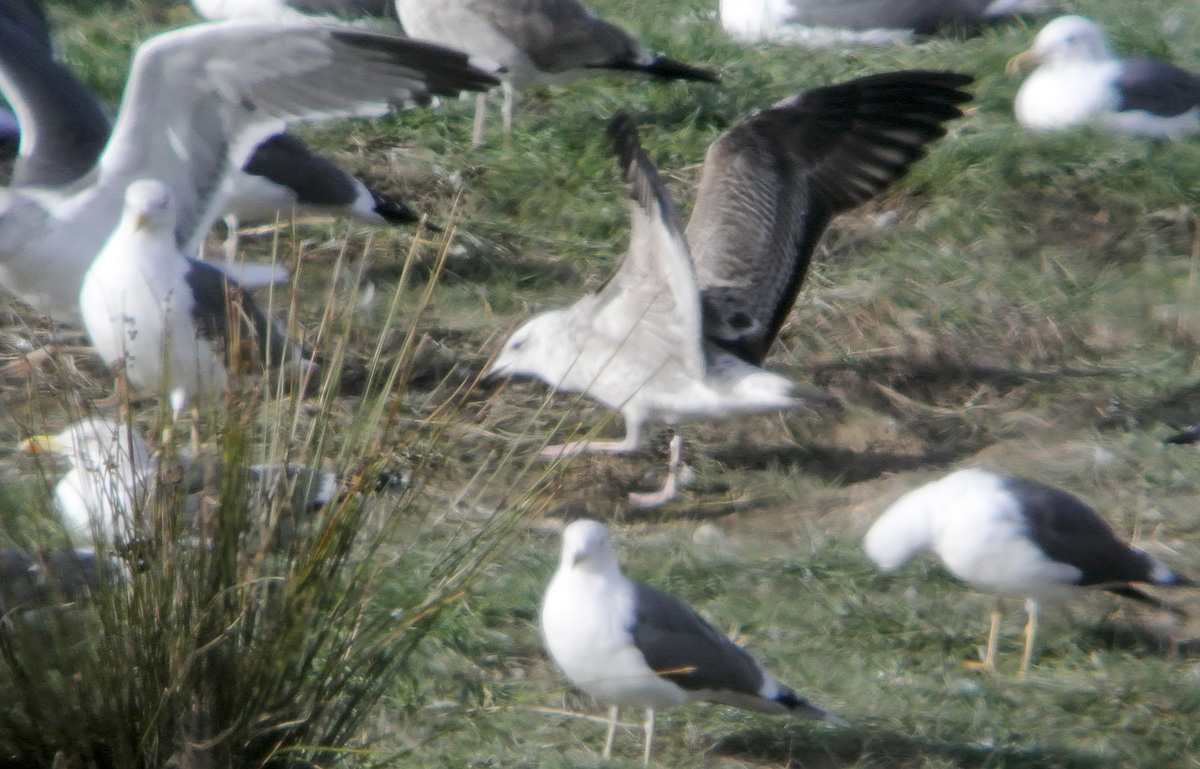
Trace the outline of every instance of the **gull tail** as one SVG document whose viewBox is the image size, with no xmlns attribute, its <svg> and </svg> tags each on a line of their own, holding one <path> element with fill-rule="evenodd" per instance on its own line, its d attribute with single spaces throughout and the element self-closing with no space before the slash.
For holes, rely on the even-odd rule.
<svg viewBox="0 0 1200 769">
<path fill-rule="evenodd" d="M 1182 618 L 1189 617 L 1188 612 L 1182 608 L 1149 594 L 1131 585 L 1123 585 L 1105 588 L 1107 592 L 1141 602 L 1160 610 L 1168 612 Z M 1169 584 L 1173 586 L 1189 586 L 1195 584 L 1190 580 L 1177 576 L 1177 581 Z"/>
</svg>

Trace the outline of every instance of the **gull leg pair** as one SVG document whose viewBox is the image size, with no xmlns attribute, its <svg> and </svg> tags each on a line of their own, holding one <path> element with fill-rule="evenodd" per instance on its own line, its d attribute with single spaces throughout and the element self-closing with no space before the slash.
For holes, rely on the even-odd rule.
<svg viewBox="0 0 1200 769">
<path fill-rule="evenodd" d="M 647 707 L 646 714 L 646 719 L 644 724 L 645 736 L 643 755 L 643 763 L 648 766 L 652 749 L 655 721 L 655 710 Z M 618 705 L 611 705 L 609 711 L 609 723 L 603 755 L 604 759 L 611 759 L 616 729 L 618 723 L 619 709 Z"/>
<path fill-rule="evenodd" d="M 548 446 L 541 451 L 541 457 L 551 459 L 564 457 L 582 453 L 602 453 L 625 454 L 638 448 L 641 443 L 640 428 L 627 427 L 626 437 L 620 441 L 575 441 L 564 444 Z M 678 489 L 678 475 L 681 464 L 682 437 L 676 432 L 670 441 L 668 472 L 664 485 L 658 491 L 646 493 L 632 492 L 628 495 L 631 504 L 642 509 L 650 509 L 658 507 L 670 501 L 676 496 Z"/>
<path fill-rule="evenodd" d="M 1036 635 L 1040 607 L 1037 601 L 1031 598 L 1026 600 L 1026 610 L 1028 618 L 1024 631 L 1025 643 L 1019 675 L 1023 677 L 1027 675 L 1031 663 L 1033 646 Z M 982 661 L 965 661 L 964 665 L 995 671 L 995 658 L 1000 618 L 1000 612 L 998 604 L 991 614 L 991 624 L 986 651 Z"/>
<path fill-rule="evenodd" d="M 487 92 L 479 92 L 476 98 L 476 110 L 472 141 L 472 148 L 481 147 L 484 143 L 484 130 L 486 119 L 488 96 Z M 502 117 L 505 137 L 511 136 L 515 95 L 515 87 L 506 79 L 502 84 L 504 97 L 502 109 Z"/>
</svg>

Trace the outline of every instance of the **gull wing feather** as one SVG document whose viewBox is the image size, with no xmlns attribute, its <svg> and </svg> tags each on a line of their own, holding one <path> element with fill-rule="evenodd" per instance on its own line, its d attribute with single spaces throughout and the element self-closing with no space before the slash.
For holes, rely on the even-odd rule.
<svg viewBox="0 0 1200 769">
<path fill-rule="evenodd" d="M 136 55 L 113 135 L 100 161 L 100 182 L 122 187 L 139 178 L 157 178 L 168 184 L 175 194 L 179 212 L 176 236 L 185 253 L 194 253 L 221 209 L 224 195 L 219 193 L 232 169 L 241 168 L 259 143 L 283 130 L 288 122 L 384 114 L 392 103 L 487 88 L 499 82 L 489 73 L 474 66 L 468 55 L 433 44 L 362 31 L 316 25 L 253 21 L 231 21 L 185 28 L 159 36 L 144 44 Z"/>
<path fill-rule="evenodd" d="M 0 89 L 15 111 L 21 128 L 19 153 L 14 165 L 12 180 L 13 186 L 64 186 L 79 180 L 91 170 L 107 142 L 110 128 L 109 118 L 90 90 L 54 59 L 43 15 L 36 4 L 11 0 L 0 4 Z"/>
<path fill-rule="evenodd" d="M 591 334 L 599 334 L 622 351 L 622 357 L 637 355 L 652 364 L 641 368 L 643 380 L 666 361 L 674 358 L 692 378 L 702 379 L 704 370 L 697 286 L 680 216 L 655 167 L 641 147 L 636 126 L 626 113 L 618 113 L 610 122 L 608 131 L 630 189 L 632 230 L 630 244 L 618 268 L 594 298 L 586 318 L 578 318 Z"/>
<path fill-rule="evenodd" d="M 708 150 L 696 203 L 687 231 L 701 293 L 705 340 L 753 365 L 761 364 L 795 302 L 813 252 L 829 221 L 836 215 L 871 198 L 907 172 L 912 163 L 925 155 L 925 145 L 946 133 L 942 123 L 962 115 L 958 106 L 972 97 L 960 88 L 972 81 L 969 76 L 942 72 L 904 71 L 871 76 L 805 92 L 735 126 L 719 138 Z"/>
<path fill-rule="evenodd" d="M 1145 58 L 1123 60 L 1116 84 L 1121 100 L 1118 110 L 1143 110 L 1162 117 L 1174 117 L 1200 106 L 1200 76 L 1178 67 L 1168 62 Z"/>
</svg>

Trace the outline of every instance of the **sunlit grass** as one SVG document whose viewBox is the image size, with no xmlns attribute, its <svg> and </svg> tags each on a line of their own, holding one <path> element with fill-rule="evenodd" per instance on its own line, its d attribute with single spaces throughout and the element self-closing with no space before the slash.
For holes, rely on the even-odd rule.
<svg viewBox="0 0 1200 769">
<path fill-rule="evenodd" d="M 399 661 L 348 760 L 368 765 L 390 755 L 417 766 L 597 766 L 602 727 L 552 711 L 596 712 L 572 692 L 541 653 L 535 615 L 558 545 L 551 530 L 522 534 L 460 595 L 456 580 L 426 584 L 444 558 L 460 558 L 489 511 L 512 505 L 531 487 L 536 505 L 560 517 L 587 515 L 622 521 L 617 540 L 631 573 L 695 603 L 721 630 L 734 632 L 781 678 L 847 718 L 841 729 L 701 706 L 662 714 L 658 760 L 662 765 L 868 767 L 1148 767 L 1193 765 L 1200 676 L 1189 640 L 1198 634 L 1100 596 L 1049 616 L 1031 679 L 1017 680 L 1019 606 L 1006 615 L 999 675 L 985 678 L 960 667 L 983 643 L 988 605 L 923 560 L 886 579 L 871 572 L 856 544 L 868 521 L 901 492 L 956 465 L 981 464 L 1062 484 L 1094 504 L 1116 528 L 1195 577 L 1200 484 L 1195 453 L 1160 447 L 1160 438 L 1200 417 L 1198 351 L 1200 142 L 1152 143 L 1083 131 L 1037 136 L 1017 129 L 1010 107 L 1020 79 L 1003 74 L 1004 62 L 1029 45 L 1041 21 L 1009 21 L 968 39 L 930 40 L 909 48 L 807 51 L 730 43 L 713 20 L 717 0 L 594 0 L 590 4 L 672 56 L 721 71 L 722 85 L 660 84 L 612 76 L 521 92 L 513 138 L 505 140 L 493 111 L 486 148 L 469 149 L 471 101 L 304 131 L 305 136 L 384 188 L 410 197 L 440 225 L 458 228 L 443 264 L 440 239 L 425 238 L 408 261 L 413 232 L 311 225 L 282 232 L 277 252 L 300 276 L 294 324 L 315 342 L 379 373 L 373 395 L 239 401 L 239 416 L 207 415 L 197 426 L 204 444 L 234 434 L 250 460 L 275 459 L 299 438 L 296 457 L 323 460 L 366 480 L 376 465 L 411 469 L 418 485 L 314 526 L 358 526 L 385 541 L 370 559 L 356 542 L 341 562 L 338 591 L 370 590 L 368 617 L 398 609 L 411 618 L 419 596 L 445 595 L 448 609 L 396 647 Z M 971 112 L 885 197 L 834 222 L 808 286 L 768 366 L 839 394 L 845 407 L 686 428 L 686 456 L 699 478 L 679 502 L 644 523 L 624 504 L 625 493 L 661 482 L 663 438 L 630 458 L 585 457 L 550 475 L 535 456 L 556 425 L 619 434 L 617 420 L 534 385 L 512 384 L 483 398 L 464 394 L 504 331 L 535 310 L 565 305 L 600 283 L 622 253 L 628 228 L 624 193 L 601 132 L 616 109 L 630 110 L 686 214 L 708 143 L 747 114 L 807 87 L 899 67 L 948 68 L 976 75 Z M 61 52 L 114 105 L 131 48 L 146 34 L 189 18 L 183 5 L 152 0 L 51 2 Z M 1166 55 L 1200 71 L 1200 8 L 1154 0 L 1077 0 L 1061 10 L 1089 14 L 1109 30 L 1120 53 Z M 83 360 L 83 377 L 26 389 L 5 386 L 0 439 L 14 445 L 27 425 L 64 423 L 63 391 L 102 395 L 107 382 Z M 40 532 L 53 530 L 28 463 L 5 457 L 21 517 Z M 731 538 L 731 551 L 720 558 L 689 542 L 698 521 L 715 518 Z M 248 240 L 247 258 L 271 256 L 270 237 Z M 618 755 L 634 766 L 636 735 L 622 734 Z M 305 644 L 301 633 L 265 623 L 255 641 L 274 631 Z M 349 311 L 368 282 L 377 289 L 374 303 Z M 292 742 L 312 746 L 329 733 L 315 726 Z"/>
</svg>

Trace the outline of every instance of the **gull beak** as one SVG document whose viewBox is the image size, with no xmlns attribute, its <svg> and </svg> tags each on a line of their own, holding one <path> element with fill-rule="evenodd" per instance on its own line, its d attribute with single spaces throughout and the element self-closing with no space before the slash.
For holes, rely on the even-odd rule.
<svg viewBox="0 0 1200 769">
<path fill-rule="evenodd" d="M 55 444 L 53 440 L 53 436 L 47 435 L 34 435 L 24 441 L 19 445 L 21 449 L 32 454 L 37 454 L 45 452 L 52 452 L 55 448 Z"/>
<path fill-rule="evenodd" d="M 146 229 L 149 223 L 149 219 L 145 214 L 139 213 L 134 216 L 133 226 L 135 230 L 142 230 Z"/>
<path fill-rule="evenodd" d="M 483 372 L 478 379 L 477 384 L 492 389 L 500 385 L 503 380 L 507 377 L 507 366 L 497 361 L 493 361 Z"/>
<path fill-rule="evenodd" d="M 1010 59 L 1005 68 L 1006 74 L 1011 75 L 1020 73 L 1037 65 L 1040 61 L 1040 57 L 1034 50 L 1030 49 L 1022 52 Z"/>
</svg>

